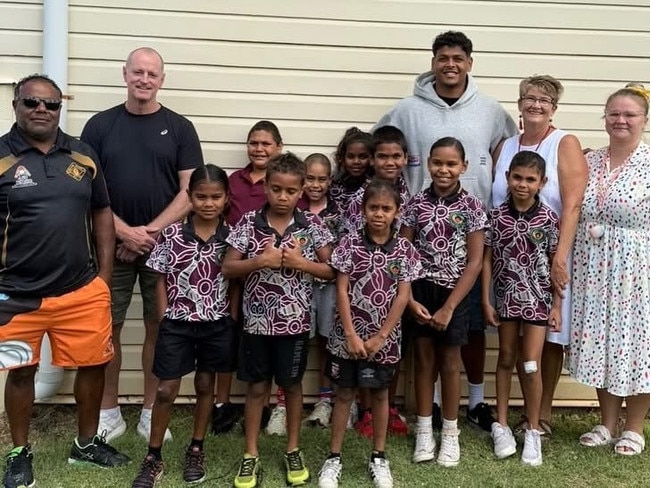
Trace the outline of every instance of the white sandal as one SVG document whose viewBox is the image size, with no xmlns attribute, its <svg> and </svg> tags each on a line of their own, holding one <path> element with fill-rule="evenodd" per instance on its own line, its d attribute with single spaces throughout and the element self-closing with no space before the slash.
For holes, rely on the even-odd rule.
<svg viewBox="0 0 650 488">
<path fill-rule="evenodd" d="M 616 441 L 612 436 L 611 433 L 607 427 L 603 425 L 597 425 L 589 432 L 585 433 L 580 436 L 579 440 L 580 444 L 586 447 L 596 447 L 608 445 Z"/>
<path fill-rule="evenodd" d="M 643 436 L 633 431 L 628 430 L 621 433 L 621 437 L 615 445 L 614 450 L 617 454 L 628 456 L 634 456 L 642 453 L 645 447 L 645 440 Z"/>
</svg>

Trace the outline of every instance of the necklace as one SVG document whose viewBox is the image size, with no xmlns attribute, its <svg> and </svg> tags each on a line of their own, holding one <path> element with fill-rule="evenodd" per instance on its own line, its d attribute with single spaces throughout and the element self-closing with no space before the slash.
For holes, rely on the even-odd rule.
<svg viewBox="0 0 650 488">
<path fill-rule="evenodd" d="M 554 128 L 553 124 L 549 124 L 541 139 L 534 149 L 534 152 L 537 152 L 540 146 Z M 518 151 L 516 152 L 521 152 L 523 134 L 521 134 L 518 139 Z M 523 146 L 526 147 L 531 147 L 529 146 Z"/>
</svg>

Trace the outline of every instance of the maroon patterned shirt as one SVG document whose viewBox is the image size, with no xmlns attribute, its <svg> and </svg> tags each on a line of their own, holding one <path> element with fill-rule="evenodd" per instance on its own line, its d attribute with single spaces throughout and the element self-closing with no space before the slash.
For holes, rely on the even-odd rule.
<svg viewBox="0 0 650 488">
<path fill-rule="evenodd" d="M 431 186 L 417 194 L 409 201 L 404 211 L 403 225 L 414 230 L 414 245 L 422 257 L 425 279 L 449 289 L 453 289 L 467 266 L 467 235 L 472 232 L 481 231 L 487 228 L 487 218 L 480 200 L 459 187 L 451 196 L 438 197 Z"/>
<path fill-rule="evenodd" d="M 230 314 L 230 304 L 228 294 L 229 282 L 222 277 L 221 268 L 227 247 L 228 225 L 222 221 L 214 235 L 206 242 L 195 234 L 191 216 L 183 223 L 179 222 L 172 224 L 163 230 L 146 264 L 155 271 L 165 274 L 168 302 L 165 314 L 168 319 L 195 322 L 215 321 Z"/>
<path fill-rule="evenodd" d="M 548 314 L 553 303 L 552 288 L 550 277 L 550 255 L 556 252 L 559 235 L 559 217 L 538 199 L 531 209 L 525 212 L 520 212 L 513 208 L 510 197 L 506 202 L 490 211 L 490 227 L 485 236 L 485 245 L 492 248 L 492 274 L 497 313 L 503 319 L 521 319 L 535 322 L 548 320 Z"/>
<path fill-rule="evenodd" d="M 396 236 L 383 245 L 377 245 L 368 238 L 363 229 L 351 235 L 345 236 L 332 255 L 331 264 L 337 271 L 349 275 L 349 295 L 352 321 L 357 335 L 364 341 L 377 334 L 384 323 L 397 294 L 398 282 L 410 282 L 420 278 L 422 269 L 418 253 L 409 241 L 401 237 Z M 400 359 L 401 326 L 399 322 L 386 340 L 383 346 L 371 360 L 383 364 L 396 364 Z M 334 327 L 329 337 L 327 348 L 335 356 L 346 359 L 352 359 L 347 350 L 345 335 L 338 311 Z"/>
<path fill-rule="evenodd" d="M 247 276 L 244 287 L 243 298 L 244 331 L 251 334 L 278 336 L 295 335 L 309 332 L 311 325 L 311 304 L 314 277 L 308 273 L 282 267 L 278 270 L 267 268 L 257 269 Z M 304 258 L 318 262 L 316 251 L 330 244 L 333 240 L 332 235 L 319 217 L 309 212 L 295 210 L 293 222 L 282 236 L 269 226 L 266 213 L 269 206 L 265 205 L 261 210 L 246 213 L 228 236 L 227 241 L 233 248 L 242 254 L 244 259 L 249 259 L 261 254 L 271 240 L 277 248 L 293 246 L 293 238 L 300 242 Z"/>
</svg>

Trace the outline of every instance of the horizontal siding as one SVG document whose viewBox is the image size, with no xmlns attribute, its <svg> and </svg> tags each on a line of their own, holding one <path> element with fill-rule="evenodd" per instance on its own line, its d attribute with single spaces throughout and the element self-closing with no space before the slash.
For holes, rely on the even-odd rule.
<svg viewBox="0 0 650 488">
<path fill-rule="evenodd" d="M 565 84 L 565 94 L 553 123 L 577 135 L 584 146 L 597 147 L 606 143 L 601 116 L 605 96 L 629 81 L 648 81 L 647 48 L 650 43 L 650 0 L 522 0 L 518 1 L 414 0 L 331 0 L 327 2 L 240 0 L 236 2 L 149 0 L 70 0 L 69 74 L 68 131 L 77 136 L 90 116 L 125 99 L 121 70 L 126 54 L 142 44 L 158 48 L 165 58 L 167 77 L 160 101 L 191 119 L 198 129 L 206 159 L 232 170 L 245 164 L 244 139 L 253 122 L 266 117 L 279 123 L 287 148 L 303 156 L 313 151 L 331 154 L 344 129 L 354 124 L 366 130 L 399 99 L 411 93 L 415 76 L 429 67 L 431 38 L 446 29 L 464 30 L 475 42 L 474 75 L 482 90 L 498 99 L 513 116 L 517 115 L 516 101 L 519 79 L 534 73 L 550 73 Z M 41 3 L 37 1 L 5 1 L 0 3 L 0 84 L 41 69 L 42 39 Z M 124 329 L 125 354 L 124 393 L 137 397 L 140 393 L 139 346 L 142 340 L 141 305 L 137 296 Z M 594 401 L 593 391 L 562 377 L 557 401 L 587 404 Z M 488 371 L 494 371 L 496 336 L 489 336 Z M 308 395 L 316 392 L 313 367 L 306 380 Z M 487 395 L 494 396 L 494 374 L 488 374 Z M 191 380 L 184 381 L 182 392 L 191 394 Z M 65 391 L 71 393 L 71 375 L 67 375 Z M 401 392 L 411 387 L 404 380 Z"/>
</svg>

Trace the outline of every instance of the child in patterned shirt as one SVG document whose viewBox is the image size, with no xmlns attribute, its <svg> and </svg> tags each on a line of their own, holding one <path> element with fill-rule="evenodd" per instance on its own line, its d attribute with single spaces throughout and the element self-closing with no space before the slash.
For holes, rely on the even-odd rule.
<svg viewBox="0 0 650 488">
<path fill-rule="evenodd" d="M 523 364 L 523 391 L 529 427 L 526 431 L 522 456 L 522 463 L 536 466 L 542 464 L 542 457 L 539 422 L 542 392 L 540 363 L 548 326 L 553 332 L 559 332 L 561 327 L 561 296 L 553 292 L 550 277 L 550 266 L 558 243 L 559 217 L 539 199 L 539 193 L 546 182 L 544 158 L 533 151 L 521 151 L 514 156 L 507 173 L 508 197 L 504 203 L 490 211 L 490 228 L 486 235 L 482 281 L 482 300 L 487 323 L 499 328 L 499 354 L 496 374 L 498 422 L 492 424 L 495 457 L 502 459 L 516 453 L 516 442 L 507 420 L 512 370 L 519 357 Z M 490 304 L 490 291 L 493 286 L 496 309 Z"/>
<path fill-rule="evenodd" d="M 332 265 L 337 271 L 337 319 L 328 341 L 328 358 L 326 370 L 336 387 L 336 401 L 333 408 L 330 454 L 319 473 L 319 487 L 337 487 L 342 470 L 341 451 L 351 404 L 354 400 L 356 388 L 366 388 L 370 391 L 373 425 L 373 447 L 368 468 L 376 487 L 389 488 L 393 486 L 389 463 L 384 454 L 389 418 L 389 389 L 399 362 L 401 334 L 400 319 L 410 297 L 410 282 L 418 277 L 421 270 L 420 259 L 412 245 L 405 239 L 396 235 L 395 222 L 399 212 L 400 194 L 391 182 L 377 179 L 367 186 L 362 203 L 366 223 L 362 229 L 344 237 L 332 256 Z"/>
<path fill-rule="evenodd" d="M 311 319 L 311 304 L 314 278 L 334 279 L 334 270 L 327 264 L 331 253 L 332 235 L 317 215 L 295 208 L 302 195 L 305 178 L 305 164 L 290 152 L 272 158 L 268 164 L 264 186 L 268 202 L 262 209 L 245 213 L 227 239 L 230 246 L 224 261 L 223 272 L 225 277 L 244 279 L 243 304 L 244 325 L 240 351 L 238 378 L 247 383 L 245 414 L 245 430 L 246 450 L 234 482 L 235 488 L 255 488 L 260 482 L 261 466 L 258 453 L 258 437 L 263 406 L 270 392 L 272 379 L 285 391 L 287 423 L 287 448 L 285 456 L 287 483 L 291 486 L 304 485 L 310 476 L 298 446 L 303 403 L 301 382 L 306 366 Z"/>
</svg>

